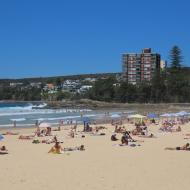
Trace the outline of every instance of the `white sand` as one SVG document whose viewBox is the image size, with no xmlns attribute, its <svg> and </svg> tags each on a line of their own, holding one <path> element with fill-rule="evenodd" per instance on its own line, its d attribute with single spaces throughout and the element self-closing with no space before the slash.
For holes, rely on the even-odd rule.
<svg viewBox="0 0 190 190">
<path fill-rule="evenodd" d="M 151 130 L 156 134 L 158 138 L 149 139 L 137 138 L 146 141 L 138 147 L 125 147 L 115 146 L 118 142 L 111 142 L 110 137 L 114 127 L 110 127 L 106 132 L 106 136 L 94 136 L 86 135 L 86 138 L 64 139 L 63 147 L 75 146 L 85 144 L 86 151 L 78 151 L 66 153 L 60 155 L 50 154 L 47 153 L 53 144 L 32 144 L 31 141 L 23 140 L 18 140 L 18 136 L 5 136 L 6 139 L 0 143 L 0 145 L 6 145 L 9 150 L 10 155 L 0 155 L 0 189 L 5 190 L 90 190 L 152 190 L 177 190 L 181 189 L 186 190 L 190 190 L 190 151 L 168 151 L 163 149 L 168 146 L 174 147 L 183 145 L 189 140 L 184 140 L 184 133 L 190 132 L 190 124 L 182 127 L 183 132 L 177 133 L 158 133 L 158 126 L 151 126 Z M 31 133 L 33 129 L 17 129 L 22 134 Z M 68 131 L 53 132 L 65 137 Z"/>
</svg>

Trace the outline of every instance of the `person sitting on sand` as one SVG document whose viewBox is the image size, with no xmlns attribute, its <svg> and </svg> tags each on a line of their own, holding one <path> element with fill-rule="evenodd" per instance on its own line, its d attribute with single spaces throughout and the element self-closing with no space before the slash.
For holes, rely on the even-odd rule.
<svg viewBox="0 0 190 190">
<path fill-rule="evenodd" d="M 115 127 L 115 131 L 113 132 L 118 133 L 124 133 L 126 131 L 125 127 L 120 127 L 118 128 L 117 124 Z"/>
<path fill-rule="evenodd" d="M 118 133 L 118 126 L 116 124 L 114 132 L 117 133 Z"/>
<path fill-rule="evenodd" d="M 128 145 L 128 139 L 129 141 L 128 137 L 124 134 L 123 135 L 121 138 L 121 144 L 124 145 Z"/>
<path fill-rule="evenodd" d="M 35 132 L 35 134 L 38 138 L 39 137 L 41 136 L 41 132 L 39 126 L 38 126 Z"/>
<path fill-rule="evenodd" d="M 152 125 L 153 124 L 157 123 L 156 122 L 154 118 L 151 120 Z"/>
<path fill-rule="evenodd" d="M 95 133 L 98 133 L 99 132 L 99 128 L 96 126 L 94 129 Z"/>
<path fill-rule="evenodd" d="M 92 126 L 91 128 L 88 122 L 86 125 L 85 132 L 92 132 Z"/>
<path fill-rule="evenodd" d="M 74 131 L 72 129 L 69 134 L 69 137 L 74 138 L 75 136 Z"/>
<path fill-rule="evenodd" d="M 146 135 L 144 136 L 148 135 L 148 130 L 147 126 L 146 126 L 142 128 L 141 135 Z"/>
<path fill-rule="evenodd" d="M 51 136 L 52 135 L 51 132 L 51 127 L 47 127 L 47 130 L 45 136 Z"/>
<path fill-rule="evenodd" d="M 57 141 L 54 146 L 50 149 L 48 153 L 61 154 L 62 154 L 64 150 L 61 146 L 59 142 Z"/>
<path fill-rule="evenodd" d="M 117 141 L 118 140 L 116 136 L 116 134 L 113 134 L 111 137 L 111 141 Z"/>
<path fill-rule="evenodd" d="M 0 149 L 0 154 L 8 154 L 8 151 L 5 146 L 1 146 Z"/>
<path fill-rule="evenodd" d="M 77 122 L 73 127 L 74 132 L 76 133 L 77 131 Z"/>
<path fill-rule="evenodd" d="M 136 123 L 136 127 L 133 131 L 132 129 L 132 134 L 135 135 L 144 135 L 143 129 L 137 124 Z"/>
<path fill-rule="evenodd" d="M 1 146 L 0 149 L 2 151 L 7 151 L 6 147 L 5 146 Z"/>
<path fill-rule="evenodd" d="M 190 151 L 190 144 L 188 143 L 187 142 L 184 146 L 180 147 L 176 147 L 174 148 L 170 147 L 166 147 L 165 150 L 181 150 Z"/>
<path fill-rule="evenodd" d="M 180 126 L 178 126 L 176 130 L 176 132 L 181 132 L 182 130 Z"/>
<path fill-rule="evenodd" d="M 129 131 L 125 131 L 124 133 L 125 137 L 129 140 L 127 141 L 136 142 L 136 140 L 134 140 L 131 136 Z"/>
</svg>

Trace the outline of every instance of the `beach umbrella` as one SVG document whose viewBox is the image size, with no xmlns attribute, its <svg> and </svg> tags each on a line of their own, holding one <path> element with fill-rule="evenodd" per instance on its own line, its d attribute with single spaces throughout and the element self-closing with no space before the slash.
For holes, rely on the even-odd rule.
<svg viewBox="0 0 190 190">
<path fill-rule="evenodd" d="M 158 116 L 154 113 L 150 113 L 150 115 L 149 113 L 147 117 L 151 119 L 158 118 Z"/>
<path fill-rule="evenodd" d="M 132 115 L 128 116 L 128 118 L 141 119 L 145 118 L 147 116 L 145 116 L 138 114 L 134 114 L 136 115 Z"/>
<path fill-rule="evenodd" d="M 175 115 L 181 116 L 184 117 L 182 116 L 187 116 L 189 114 L 187 112 L 183 111 L 179 112 Z"/>
<path fill-rule="evenodd" d="M 134 119 L 139 121 L 139 119 L 141 123 L 145 117 L 146 118 L 147 117 L 139 114 L 134 114 L 136 115 L 129 115 L 128 118 Z"/>
<path fill-rule="evenodd" d="M 42 123 L 38 126 L 41 128 L 47 128 L 52 126 L 48 123 Z"/>
<path fill-rule="evenodd" d="M 172 113 L 171 112 L 170 117 L 177 117 L 180 116 L 176 113 Z"/>
<path fill-rule="evenodd" d="M 113 114 L 109 117 L 114 118 L 120 118 L 122 117 L 118 114 Z"/>
<path fill-rule="evenodd" d="M 4 136 L 0 134 L 0 141 L 4 139 Z"/>
<path fill-rule="evenodd" d="M 170 114 L 166 113 L 159 116 L 163 117 L 170 117 Z"/>
</svg>

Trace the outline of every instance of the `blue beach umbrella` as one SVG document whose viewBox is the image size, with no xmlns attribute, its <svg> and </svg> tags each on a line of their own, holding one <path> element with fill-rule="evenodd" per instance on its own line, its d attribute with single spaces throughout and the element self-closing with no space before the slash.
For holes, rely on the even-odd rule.
<svg viewBox="0 0 190 190">
<path fill-rule="evenodd" d="M 4 139 L 4 135 L 3 137 L 0 133 L 0 141 Z"/>
<path fill-rule="evenodd" d="M 90 119 L 88 117 L 84 117 L 83 116 L 82 121 L 86 123 L 90 122 Z"/>
<path fill-rule="evenodd" d="M 147 117 L 151 119 L 158 118 L 158 116 L 154 113 L 150 113 L 150 115 L 149 113 Z"/>
<path fill-rule="evenodd" d="M 189 114 L 187 112 L 183 111 L 177 113 L 178 116 L 183 116 L 181 117 L 186 116 Z"/>
</svg>

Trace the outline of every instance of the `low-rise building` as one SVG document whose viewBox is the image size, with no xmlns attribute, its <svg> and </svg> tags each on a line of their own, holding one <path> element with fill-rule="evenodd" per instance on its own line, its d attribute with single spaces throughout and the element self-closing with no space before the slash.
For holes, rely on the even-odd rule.
<svg viewBox="0 0 190 190">
<path fill-rule="evenodd" d="M 21 82 L 12 82 L 11 84 L 10 82 L 10 87 L 14 87 L 21 86 L 24 84 Z"/>
</svg>

